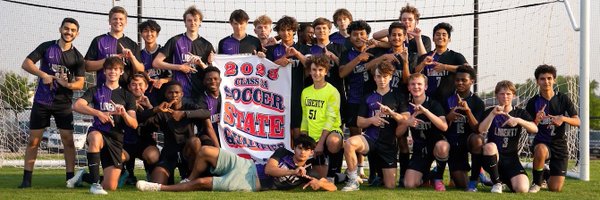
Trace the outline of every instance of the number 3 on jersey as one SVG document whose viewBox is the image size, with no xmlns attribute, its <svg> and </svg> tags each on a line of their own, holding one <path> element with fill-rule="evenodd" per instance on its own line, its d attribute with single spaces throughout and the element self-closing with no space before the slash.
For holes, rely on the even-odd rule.
<svg viewBox="0 0 600 200">
<path fill-rule="evenodd" d="M 316 119 L 317 111 L 318 110 L 309 110 L 309 113 L 308 118 L 312 120 L 315 120 Z"/>
</svg>

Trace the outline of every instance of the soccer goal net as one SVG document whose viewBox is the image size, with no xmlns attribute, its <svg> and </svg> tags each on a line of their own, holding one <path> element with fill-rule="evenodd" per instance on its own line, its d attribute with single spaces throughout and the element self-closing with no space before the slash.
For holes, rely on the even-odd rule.
<svg viewBox="0 0 600 200">
<path fill-rule="evenodd" d="M 493 90 L 497 81 L 508 80 L 518 84 L 517 105 L 524 107 L 528 99 L 537 93 L 533 72 L 539 64 L 549 64 L 557 67 L 559 74 L 557 90 L 570 96 L 573 102 L 578 106 L 579 35 L 572 28 L 562 0 L 496 0 L 460 1 L 431 0 L 409 1 L 356 0 L 334 1 L 309 0 L 301 1 L 236 1 L 230 0 L 210 1 L 155 0 L 135 1 L 85 0 L 81 1 L 43 0 L 1 0 L 0 5 L 4 11 L 1 27 L 10 27 L 2 30 L 1 49 L 0 100 L 0 166 L 22 167 L 25 148 L 28 136 L 29 114 L 36 79 L 19 68 L 23 59 L 41 43 L 59 38 L 58 28 L 63 17 L 73 17 L 80 22 L 80 34 L 74 41 L 75 47 L 84 55 L 93 37 L 109 31 L 108 12 L 113 5 L 123 6 L 129 14 L 125 35 L 136 40 L 138 20 L 155 19 L 162 28 L 157 41 L 162 45 L 172 36 L 185 32 L 182 16 L 186 7 L 194 5 L 203 12 L 204 18 L 199 34 L 216 46 L 219 40 L 231 34 L 232 30 L 227 21 L 231 12 L 236 9 L 243 9 L 249 14 L 251 22 L 260 15 L 267 14 L 274 22 L 284 15 L 294 16 L 299 22 L 311 22 L 318 17 L 331 18 L 337 8 L 346 8 L 352 13 L 354 20 L 362 19 L 367 21 L 374 31 L 387 28 L 391 22 L 398 21 L 401 8 L 408 3 L 419 9 L 421 19 L 417 26 L 430 38 L 435 25 L 441 22 L 449 22 L 453 27 L 449 49 L 462 53 L 472 66 L 477 59 L 478 79 L 477 92 L 485 101 L 487 106 L 495 105 Z M 63 165 L 60 143 L 52 144 L 56 129 L 53 124 L 44 135 L 48 142 L 42 146 L 38 155 L 37 167 L 58 167 Z M 578 148 L 578 128 L 568 128 L 569 152 L 569 169 L 574 172 L 577 168 Z M 532 152 L 530 148 L 531 137 L 523 134 L 520 154 L 524 163 L 531 162 Z M 76 116 L 75 124 L 85 125 L 89 120 Z M 79 151 L 78 165 L 85 162 L 85 151 Z M 86 82 L 92 83 L 93 73 L 89 73 Z M 572 1 L 576 14 L 579 1 Z M 246 31 L 254 35 L 251 23 Z M 77 92 L 75 98 L 82 94 Z"/>
</svg>

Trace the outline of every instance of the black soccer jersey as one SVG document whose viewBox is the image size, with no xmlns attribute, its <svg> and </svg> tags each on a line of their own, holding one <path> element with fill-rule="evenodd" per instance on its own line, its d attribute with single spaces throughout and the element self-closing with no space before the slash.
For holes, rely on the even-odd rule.
<svg viewBox="0 0 600 200">
<path fill-rule="evenodd" d="M 382 95 L 374 91 L 364 98 L 364 101 L 360 104 L 359 111 L 359 116 L 366 118 L 369 118 L 374 116 L 380 112 L 380 106 L 378 103 L 385 105 L 397 113 L 407 112 L 407 106 L 406 99 L 403 94 L 399 93 L 397 90 L 391 89 L 387 94 Z M 366 128 L 364 134 L 371 139 L 376 142 L 380 144 L 396 144 L 396 137 L 395 133 L 397 125 L 397 122 L 390 116 L 383 116 L 383 118 L 390 123 L 379 127 L 372 125 Z"/>
<path fill-rule="evenodd" d="M 536 95 L 529 100 L 526 107 L 527 111 L 533 118 L 542 107 L 546 106 L 544 112 L 548 115 L 555 115 L 553 116 L 563 115 L 569 117 L 578 114 L 574 105 L 567 95 L 557 92 L 549 101 L 540 95 Z M 558 147 L 566 147 L 567 143 L 566 144 L 567 137 L 565 134 L 566 123 L 564 123 L 560 126 L 557 127 L 553 124 L 550 118 L 543 120 L 538 124 L 538 132 L 535 136 L 534 143 L 537 142 L 554 145 Z"/>
<path fill-rule="evenodd" d="M 504 115 L 496 115 L 493 120 L 488 130 L 487 137 L 488 142 L 494 142 L 497 146 L 499 154 L 507 156 L 517 156 L 518 150 L 519 140 L 522 134 L 527 134 L 520 125 L 513 127 L 506 126 L 502 126 L 508 119 L 508 117 Z M 513 110 L 509 112 L 509 116 L 520 118 L 527 121 L 532 121 L 531 116 L 524 110 L 519 108 L 513 107 Z M 495 107 L 487 109 L 483 114 L 483 118 L 487 117 Z"/>
<path fill-rule="evenodd" d="M 271 179 L 272 183 L 272 187 L 269 187 L 269 184 L 262 186 L 263 182 L 267 183 L 271 182 L 271 181 L 265 181 L 261 182 L 261 187 L 265 187 L 268 189 L 285 190 L 292 189 L 296 187 L 301 186 L 309 182 L 311 180 L 306 178 L 295 175 L 287 175 L 289 176 L 276 177 L 266 176 L 267 179 Z M 296 164 L 293 159 L 294 153 L 284 148 L 278 148 L 272 155 L 269 159 L 274 159 L 278 161 L 278 166 L 280 169 L 293 170 L 299 167 Z M 314 176 L 316 172 L 314 170 L 312 166 L 306 168 L 308 175 Z M 312 164 L 313 162 L 313 158 L 306 161 L 305 165 Z"/>
<path fill-rule="evenodd" d="M 434 65 L 426 65 L 421 72 L 423 74 L 428 77 L 428 87 L 426 91 L 427 95 L 439 101 L 443 101 L 447 97 L 455 91 L 455 87 L 454 83 L 455 77 L 455 72 L 445 70 L 439 71 L 434 70 Z M 440 63 L 452 65 L 462 65 L 468 62 L 462 54 L 448 49 L 443 54 L 438 54 L 433 51 L 428 52 L 427 54 L 420 57 L 418 61 L 419 63 L 423 61 L 426 56 L 433 56 L 433 61 Z"/>
<path fill-rule="evenodd" d="M 88 102 L 88 104 L 92 104 L 94 109 L 104 112 L 110 112 L 115 111 L 115 108 L 111 101 L 117 104 L 123 105 L 126 111 L 136 110 L 136 105 L 134 96 L 128 91 L 119 86 L 119 87 L 113 90 L 102 84 L 90 88 L 80 97 Z M 124 129 L 127 125 L 122 117 L 117 115 L 112 115 L 114 126 L 109 122 L 103 123 L 95 116 L 92 128 L 93 129 L 100 131 L 104 134 L 111 134 L 113 138 L 117 138 L 118 141 L 123 141 L 123 137 Z"/>
<path fill-rule="evenodd" d="M 141 62 L 140 49 L 136 42 L 135 42 L 126 36 L 117 39 L 108 33 L 98 36 L 93 39 L 85 56 L 85 60 L 94 60 L 92 61 L 101 60 L 113 56 L 115 56 L 122 53 L 121 45 L 126 48 L 130 49 L 138 61 Z M 132 73 L 133 75 L 133 65 L 129 59 L 122 59 L 125 63 L 124 73 L 119 80 L 119 84 L 124 87 L 128 86 L 127 85 L 127 81 Z M 104 73 L 104 69 L 102 68 L 95 73 L 97 74 L 96 81 L 96 85 L 100 85 L 105 83 L 106 79 Z"/>
<path fill-rule="evenodd" d="M 254 36 L 247 34 L 243 39 L 239 40 L 233 37 L 233 35 L 228 36 L 220 40 L 218 46 L 218 54 L 225 54 L 229 55 L 238 54 L 252 54 L 256 52 L 262 51 L 263 47 L 259 39 Z"/>
<path fill-rule="evenodd" d="M 171 71 L 169 70 L 158 69 L 153 67 L 152 63 L 154 59 L 158 53 L 161 47 L 160 44 L 154 52 L 150 52 L 145 49 L 141 50 L 141 57 L 144 67 L 144 69 L 149 78 L 158 81 L 158 79 L 171 77 Z M 149 85 L 148 89 L 146 90 L 145 95 L 149 98 L 152 105 L 156 106 L 161 99 L 159 98 L 160 94 L 159 89 L 153 88 L 152 89 L 153 85 Z"/>
<path fill-rule="evenodd" d="M 294 57 L 290 57 L 291 63 L 292 84 L 291 85 L 292 97 L 292 101 L 300 101 L 300 96 L 304 87 L 305 70 L 303 65 L 298 58 Z M 286 55 L 286 46 L 281 43 L 270 46 L 266 47 L 267 51 L 266 52 L 266 58 L 272 61 L 277 60 Z M 291 46 L 302 54 L 308 54 L 309 51 L 307 46 L 297 43 L 295 43 Z"/>
<path fill-rule="evenodd" d="M 415 118 L 422 120 L 423 122 L 418 124 L 416 127 L 410 127 L 410 131 L 411 131 L 414 143 L 425 144 L 429 144 L 433 141 L 434 142 L 444 138 L 443 132 L 434 125 L 429 118 L 427 118 L 424 114 L 420 114 Z M 436 101 L 427 96 L 425 102 L 423 102 L 422 106 L 427 109 L 436 116 L 445 116 L 444 110 L 440 104 Z M 414 112 L 414 108 L 412 105 L 408 105 L 408 110 L 412 115 Z M 413 102 L 410 99 L 409 102 Z"/>
<path fill-rule="evenodd" d="M 444 133 L 449 143 L 456 146 L 459 144 L 466 144 L 468 136 L 477 130 L 473 130 L 469 124 L 468 119 L 465 112 L 461 110 L 456 110 L 456 112 L 463 115 L 458 117 L 452 122 L 448 122 L 449 124 L 448 130 Z M 474 93 L 470 93 L 467 97 L 463 99 L 468 105 L 474 117 L 480 122 L 485 108 L 484 102 Z M 445 102 L 443 102 L 445 111 L 447 114 L 452 109 L 458 105 L 458 98 L 455 92 L 447 98 Z"/>
<path fill-rule="evenodd" d="M 155 131 L 159 128 L 164 134 L 164 142 L 165 148 L 173 148 L 177 149 L 181 146 L 183 146 L 188 139 L 194 136 L 194 128 L 196 121 L 205 119 L 210 117 L 210 112 L 205 109 L 200 109 L 198 105 L 190 103 L 184 103 L 179 110 L 189 112 L 194 112 L 195 114 L 190 117 L 191 113 L 187 113 L 187 116 L 182 119 L 177 121 L 173 118 L 171 113 L 157 113 L 153 116 L 146 120 L 145 125 L 148 131 Z"/>
<path fill-rule="evenodd" d="M 355 66 L 352 72 L 345 77 L 345 81 L 347 94 L 347 99 L 348 103 L 359 104 L 363 98 L 363 96 L 373 90 L 374 88 L 367 87 L 367 83 L 372 80 L 367 69 L 365 65 L 368 61 L 366 62 L 361 62 Z M 353 47 L 349 48 L 351 49 L 347 49 L 341 54 L 340 61 L 340 66 L 348 64 L 350 62 L 360 55 L 362 52 L 358 50 Z M 373 59 L 375 57 L 370 57 L 369 61 Z M 371 50 L 367 52 L 372 53 Z"/>
<path fill-rule="evenodd" d="M 85 70 L 83 57 L 79 51 L 73 46 L 64 52 L 58 44 L 58 41 L 49 41 L 41 44 L 32 52 L 26 57 L 35 63 L 41 60 L 40 66 L 40 70 L 52 76 L 59 72 L 63 71 L 67 73 L 68 78 L 71 83 L 76 77 L 85 77 Z M 73 91 L 67 88 L 63 87 L 55 81 L 52 82 L 52 86 L 44 84 L 42 79 L 39 78 L 34 98 L 34 102 L 45 105 L 60 104 L 71 104 L 73 93 Z"/>
<path fill-rule="evenodd" d="M 392 76 L 392 80 L 390 82 L 390 86 L 391 88 L 400 89 L 402 93 L 407 94 L 408 94 L 407 84 L 406 84 L 402 81 L 402 77 L 403 69 L 404 62 L 400 55 L 396 55 L 396 59 L 401 62 L 394 62 L 392 63 L 396 70 Z M 388 54 L 393 52 L 392 49 L 386 48 L 375 48 L 371 51 L 375 57 L 379 57 L 383 55 Z M 369 80 L 368 87 L 372 89 L 376 89 L 376 85 L 373 80 Z M 409 65 L 409 74 L 413 73 L 414 71 L 414 66 Z M 412 57 L 409 57 L 409 63 L 412 63 Z"/>
<path fill-rule="evenodd" d="M 188 53 L 199 56 L 203 62 L 208 63 L 208 58 L 211 52 L 215 52 L 211 43 L 204 38 L 199 36 L 193 41 L 183 33 L 170 38 L 160 52 L 165 55 L 165 62 L 180 65 L 178 64 L 183 64 L 189 61 L 190 57 Z M 186 73 L 179 71 L 172 71 L 172 79 L 179 82 L 182 86 L 185 97 L 193 97 L 202 94 L 203 88 L 202 80 L 203 76 L 203 72 L 193 73 Z"/>
<path fill-rule="evenodd" d="M 326 81 L 331 84 L 339 91 L 342 98 L 345 98 L 345 94 L 344 85 L 343 79 L 339 75 L 339 65 L 332 61 L 331 62 L 331 67 L 328 73 L 325 78 Z M 345 49 L 344 45 L 341 45 L 330 42 L 326 47 L 327 50 L 332 53 L 339 58 L 342 54 Z M 318 45 L 311 45 L 308 52 L 312 55 L 320 55 L 325 53 L 325 49 Z M 309 86 L 313 84 L 312 78 L 308 77 L 305 82 L 305 86 Z M 311 66 L 306 66 L 309 67 Z"/>
<path fill-rule="evenodd" d="M 405 46 L 407 46 L 409 55 L 409 66 L 412 68 L 416 67 L 416 65 L 418 65 L 417 61 L 419 57 L 419 56 L 417 48 L 417 44 L 415 38 L 405 41 Z M 421 38 L 426 51 L 426 52 L 430 52 L 431 50 L 431 41 L 429 37 L 421 34 Z"/>
<path fill-rule="evenodd" d="M 208 109 L 210 113 L 210 118 L 213 128 L 214 131 L 217 137 L 218 140 L 219 137 L 219 132 L 218 128 L 220 120 L 221 106 L 221 97 L 220 95 L 216 98 L 211 95 L 210 95 L 205 91 L 200 97 L 198 101 L 199 108 L 201 108 Z M 199 132 L 202 133 L 206 133 L 205 127 L 203 126 L 202 121 L 198 121 L 197 126 Z"/>
</svg>

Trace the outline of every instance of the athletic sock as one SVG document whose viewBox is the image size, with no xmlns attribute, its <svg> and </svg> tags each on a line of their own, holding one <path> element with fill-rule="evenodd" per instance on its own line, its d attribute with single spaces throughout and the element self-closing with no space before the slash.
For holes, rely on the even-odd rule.
<svg viewBox="0 0 600 200">
<path fill-rule="evenodd" d="M 410 159 L 410 154 L 408 153 L 401 153 L 399 154 L 400 172 L 400 179 L 402 180 L 404 178 L 406 171 L 408 168 L 409 163 Z"/>
<path fill-rule="evenodd" d="M 479 179 L 479 175 L 481 172 L 482 162 L 483 156 L 480 154 L 471 154 L 472 165 L 470 179 L 472 181 L 476 181 Z"/>
<path fill-rule="evenodd" d="M 436 166 L 436 171 L 433 178 L 439 180 L 443 180 L 443 177 L 445 170 L 448 158 L 447 157 L 445 158 L 436 158 L 436 162 L 437 168 Z"/>
<path fill-rule="evenodd" d="M 339 173 L 341 172 L 341 168 L 343 161 L 343 150 L 341 150 L 337 153 L 333 153 L 329 155 L 329 169 L 327 177 L 335 177 L 337 173 Z"/>
<path fill-rule="evenodd" d="M 32 180 L 32 171 L 26 170 L 24 170 L 22 182 L 30 185 Z"/>
<path fill-rule="evenodd" d="M 358 178 L 358 174 L 357 170 L 353 170 L 355 171 L 348 171 L 347 174 L 348 172 L 348 177 L 350 180 L 354 180 Z"/>
<path fill-rule="evenodd" d="M 155 167 L 156 166 L 152 164 L 148 164 L 145 160 L 143 163 L 144 164 L 144 168 L 146 172 L 146 179 L 149 180 L 150 180 L 150 177 Z"/>
<path fill-rule="evenodd" d="M 72 178 L 73 176 L 74 178 L 74 172 L 66 172 L 66 180 L 68 180 Z"/>
<path fill-rule="evenodd" d="M 496 157 L 496 155 L 484 155 L 483 158 L 483 164 L 486 169 L 490 175 L 490 177 L 491 179 L 494 184 L 499 183 L 500 183 L 499 176 L 498 165 Z"/>
<path fill-rule="evenodd" d="M 533 184 L 539 185 L 540 187 L 543 181 L 544 176 L 543 175 L 544 173 L 543 168 L 541 169 L 534 169 L 532 170 L 533 178 Z"/>
<path fill-rule="evenodd" d="M 91 182 L 94 183 L 98 183 L 98 182 L 100 178 L 100 154 L 99 152 L 97 153 L 87 153 L 88 163 L 89 171 L 91 175 Z"/>
</svg>

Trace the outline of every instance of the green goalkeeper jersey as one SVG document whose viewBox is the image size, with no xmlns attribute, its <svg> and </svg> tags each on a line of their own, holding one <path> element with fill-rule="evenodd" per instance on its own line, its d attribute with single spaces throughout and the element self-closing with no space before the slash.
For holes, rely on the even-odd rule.
<svg viewBox="0 0 600 200">
<path fill-rule="evenodd" d="M 308 135 L 316 140 L 319 140 L 323 130 L 332 131 L 337 131 L 341 133 L 340 100 L 340 95 L 337 89 L 327 82 L 326 86 L 320 89 L 314 89 L 314 84 L 304 89 L 301 95 L 302 105 L 302 116 L 301 131 L 307 131 Z"/>
</svg>

